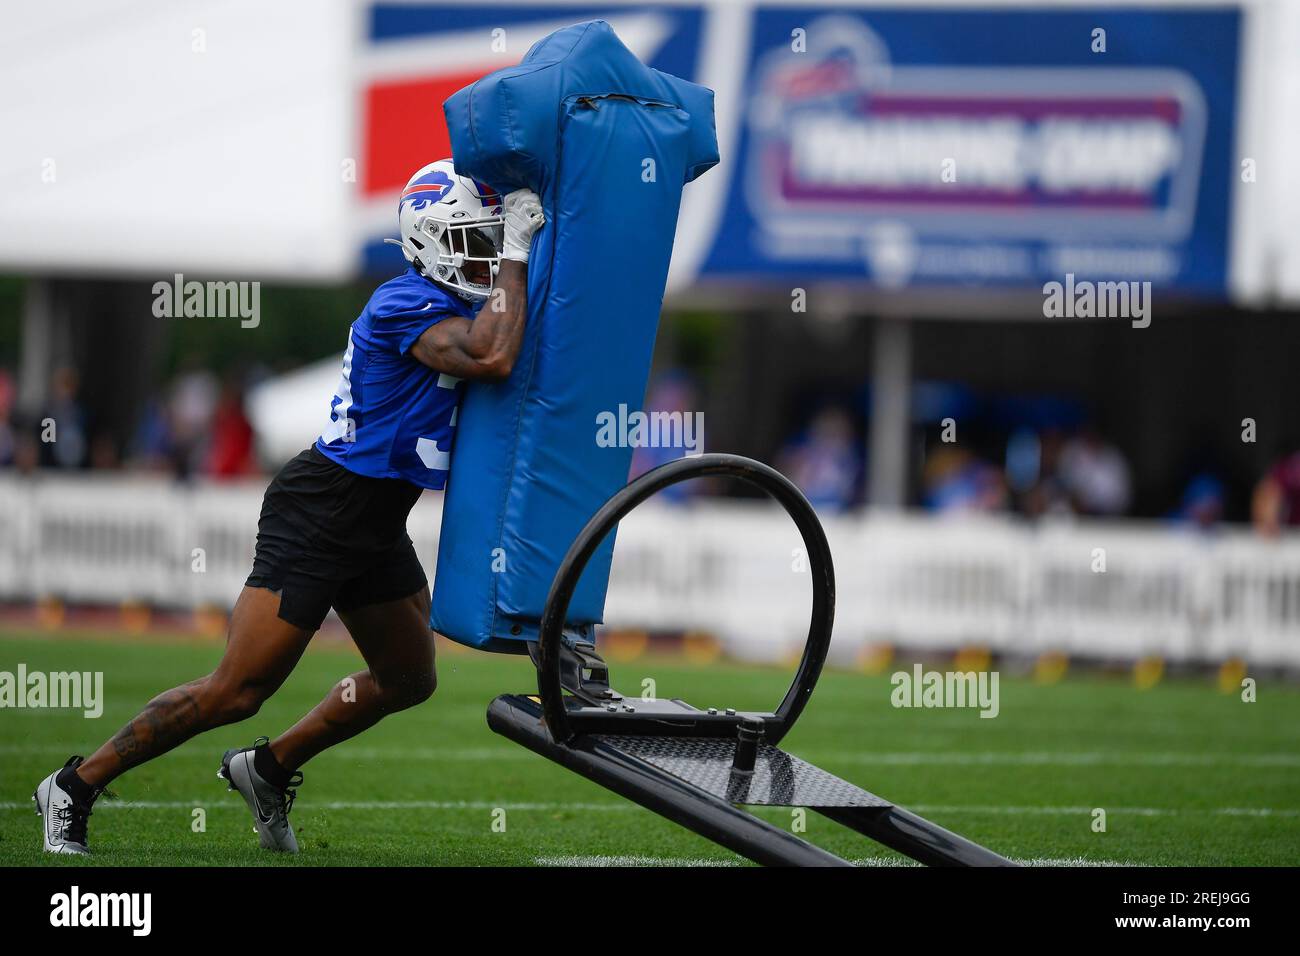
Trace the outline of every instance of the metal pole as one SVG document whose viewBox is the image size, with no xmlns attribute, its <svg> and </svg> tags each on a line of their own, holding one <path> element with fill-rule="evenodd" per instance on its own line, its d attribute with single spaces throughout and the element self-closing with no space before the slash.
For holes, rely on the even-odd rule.
<svg viewBox="0 0 1300 956">
<path fill-rule="evenodd" d="M 897 509 L 906 505 L 909 449 L 910 395 L 912 376 L 912 332 L 910 320 L 901 316 L 883 315 L 876 319 L 875 328 L 872 385 L 872 404 L 868 452 L 869 472 L 868 503 L 871 507 Z"/>
<path fill-rule="evenodd" d="M 873 808 L 849 807 L 816 808 L 820 813 L 901 853 L 927 866 L 1013 867 L 1018 865 L 1000 855 L 899 807 Z"/>
<path fill-rule="evenodd" d="M 56 319 L 53 281 L 41 278 L 29 278 L 26 283 L 22 314 L 22 337 L 18 379 L 18 407 L 24 414 L 37 415 L 43 410 L 49 394 L 50 377 L 55 359 Z"/>
</svg>

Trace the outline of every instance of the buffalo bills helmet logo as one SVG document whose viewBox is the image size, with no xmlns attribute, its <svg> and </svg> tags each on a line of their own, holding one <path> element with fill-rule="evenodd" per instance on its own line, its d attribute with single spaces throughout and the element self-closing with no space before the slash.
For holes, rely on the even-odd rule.
<svg viewBox="0 0 1300 956">
<path fill-rule="evenodd" d="M 443 194 L 453 186 L 451 178 L 441 170 L 434 170 L 407 185 L 400 197 L 399 206 L 410 203 L 413 209 L 421 209 L 439 200 Z"/>
</svg>

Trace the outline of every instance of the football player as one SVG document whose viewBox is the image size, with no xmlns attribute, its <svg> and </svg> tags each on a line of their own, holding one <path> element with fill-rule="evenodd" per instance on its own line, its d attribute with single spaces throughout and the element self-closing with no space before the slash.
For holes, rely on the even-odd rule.
<svg viewBox="0 0 1300 956">
<path fill-rule="evenodd" d="M 518 357 L 525 323 L 527 264 L 532 236 L 545 222 L 536 194 L 522 189 L 502 197 L 483 184 L 456 174 L 451 159 L 421 168 L 400 194 L 398 246 L 410 264 L 405 273 L 380 286 L 352 325 L 329 423 L 319 439 L 284 467 L 266 488 L 252 570 L 233 610 L 224 657 L 212 673 L 162 693 L 87 759 L 75 756 L 39 784 L 33 797 L 44 822 L 44 848 L 51 853 L 88 853 L 87 825 L 95 800 L 117 776 L 204 731 L 250 718 L 289 675 L 331 607 L 338 611 L 367 665 L 335 686 L 318 706 L 277 737 L 224 753 L 218 773 L 247 801 L 263 848 L 291 852 L 299 849 L 288 816 L 304 764 L 316 754 L 369 728 L 384 716 L 424 702 L 436 687 L 429 586 L 406 529 L 407 515 L 424 489 L 443 489 L 447 478 L 464 380 L 504 380 Z"/>
</svg>

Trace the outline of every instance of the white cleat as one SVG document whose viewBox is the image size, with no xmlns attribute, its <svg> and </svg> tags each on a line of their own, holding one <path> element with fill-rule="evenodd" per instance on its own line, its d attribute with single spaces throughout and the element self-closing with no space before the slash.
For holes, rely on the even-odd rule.
<svg viewBox="0 0 1300 956">
<path fill-rule="evenodd" d="M 295 770 L 289 787 L 282 789 L 276 787 L 257 772 L 253 761 L 256 748 L 265 744 L 266 738 L 261 738 L 253 747 L 228 750 L 223 756 L 218 776 L 229 783 L 229 789 L 237 791 L 243 796 L 253 816 L 262 848 L 291 853 L 299 853 L 296 837 L 287 817 L 297 792 L 292 788 L 301 784 L 303 775 Z"/>
<path fill-rule="evenodd" d="M 72 772 L 84 759 L 78 755 L 68 760 L 64 768 L 51 774 L 40 783 L 33 794 L 37 814 L 43 818 L 44 851 L 51 853 L 85 855 L 90 853 L 87 843 L 87 823 L 92 811 L 90 805 L 77 803 L 69 792 L 57 780 L 65 772 Z"/>
</svg>

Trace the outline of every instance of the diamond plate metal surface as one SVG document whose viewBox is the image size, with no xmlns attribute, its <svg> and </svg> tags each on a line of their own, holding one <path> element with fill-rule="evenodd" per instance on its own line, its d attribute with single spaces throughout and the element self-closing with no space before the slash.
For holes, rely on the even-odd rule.
<svg viewBox="0 0 1300 956">
<path fill-rule="evenodd" d="M 727 738 L 705 738 L 599 735 L 599 740 L 729 802 L 756 805 L 807 807 L 888 807 L 892 804 L 815 766 L 765 743 L 760 742 L 754 772 L 740 775 L 731 771 L 736 742 Z"/>
</svg>

